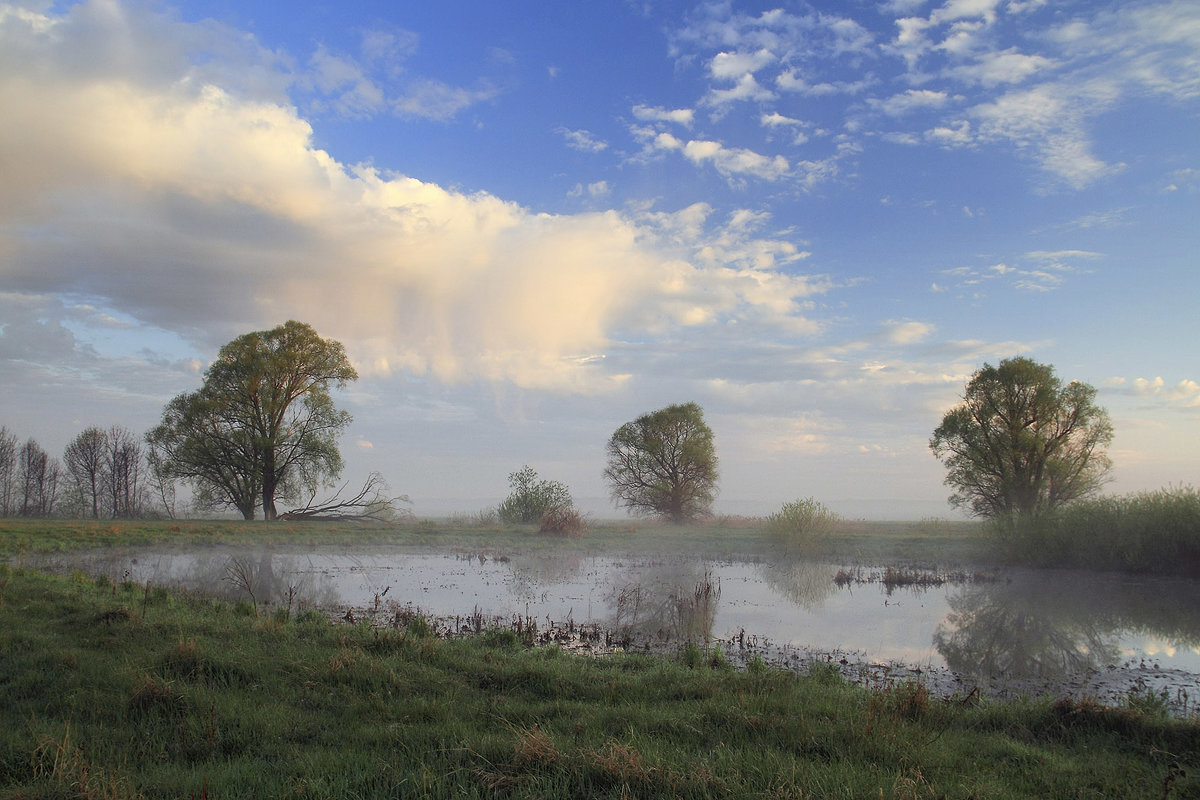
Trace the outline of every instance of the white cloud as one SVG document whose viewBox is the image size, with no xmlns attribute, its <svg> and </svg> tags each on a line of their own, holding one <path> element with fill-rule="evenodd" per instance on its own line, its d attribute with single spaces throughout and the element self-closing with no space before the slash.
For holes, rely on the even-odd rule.
<svg viewBox="0 0 1200 800">
<path fill-rule="evenodd" d="M 695 163 L 711 163 L 717 171 L 726 176 L 747 174 L 767 180 L 777 180 L 786 176 L 790 169 L 787 159 L 779 155 L 771 157 L 743 148 L 729 148 L 718 142 L 705 140 L 692 140 L 683 145 L 683 154 Z"/>
<path fill-rule="evenodd" d="M 569 147 L 584 152 L 598 153 L 603 151 L 609 147 L 607 143 L 597 138 L 588 130 L 572 130 L 564 127 L 560 127 L 555 130 L 565 139 Z"/>
<path fill-rule="evenodd" d="M 776 95 L 771 91 L 760 85 L 752 74 L 745 74 L 737 81 L 736 85 L 728 89 L 710 89 L 704 100 L 706 105 L 720 106 L 741 101 L 763 101 L 775 99 Z"/>
<path fill-rule="evenodd" d="M 453 118 L 458 112 L 474 104 L 494 99 L 499 93 L 499 89 L 482 80 L 477 88 L 471 89 L 449 85 L 436 79 L 419 79 L 410 83 L 401 95 L 392 101 L 392 110 L 401 115 L 443 121 Z"/>
<path fill-rule="evenodd" d="M 954 279 L 959 288 L 970 287 L 977 292 L 989 283 L 1000 282 L 1021 291 L 1032 292 L 1049 292 L 1063 286 L 1071 275 L 1087 275 L 1090 270 L 1077 266 L 1076 262 L 1102 258 L 1103 254 L 1090 251 L 1076 250 L 1060 250 L 1056 251 L 1030 251 L 1021 256 L 1016 265 L 1000 262 L 981 268 L 966 266 L 943 270 L 940 274 Z M 935 291 L 946 291 L 947 287 L 935 284 Z"/>
<path fill-rule="evenodd" d="M 344 343 L 364 374 L 411 373 L 450 382 L 480 380 L 556 390 L 592 391 L 619 383 L 623 376 L 592 356 L 606 352 L 627 331 L 664 330 L 739 320 L 791 333 L 815 331 L 804 300 L 830 284 L 764 267 L 801 259 L 799 248 L 779 235 L 759 242 L 751 215 L 704 227 L 706 247 L 723 246 L 732 260 L 717 265 L 649 220 L 608 212 L 567 215 L 539 214 L 486 193 L 467 194 L 367 166 L 347 166 L 313 145 L 311 126 L 289 105 L 234 95 L 211 84 L 136 75 L 64 75 L 71 37 L 31 42 L 19 36 L 24 65 L 0 73 L 0 149 L 22 155 L 0 187 L 0 279 L 25 291 L 92 295 L 138 318 L 212 347 L 244 331 L 299 317 Z M 726 174 L 779 179 L 788 173 L 787 161 L 706 141 L 663 141 L 689 158 Z M 685 208 L 678 224 L 694 224 L 697 213 Z M 12 32 L 0 31 L 0 52 L 10 46 Z M 597 181 L 587 191 L 600 196 L 608 187 Z"/>
<path fill-rule="evenodd" d="M 990 25 L 996 18 L 996 9 L 1000 4 L 1002 0 L 949 0 L 944 5 L 934 11 L 930 16 L 930 20 L 935 23 L 942 23 L 965 19 L 981 19 Z"/>
<path fill-rule="evenodd" d="M 685 108 L 675 109 L 667 109 L 642 105 L 637 105 L 633 107 L 633 115 L 638 120 L 650 122 L 669 122 L 689 127 L 694 123 L 694 110 Z"/>
<path fill-rule="evenodd" d="M 903 57 L 907 63 L 910 70 L 914 68 L 917 62 L 932 46 L 926 32 L 932 25 L 930 21 L 917 17 L 905 17 L 895 20 L 897 31 L 889 49 Z"/>
<path fill-rule="evenodd" d="M 1077 59 L 1083 65 L 1100 64 L 1106 80 L 1167 95 L 1179 100 L 1200 97 L 1200 6 L 1190 0 L 1168 0 L 1159 3 L 1121 4 L 1097 13 L 1093 19 L 1073 20 L 1049 31 L 1048 35 L 1062 46 L 1067 55 Z"/>
<path fill-rule="evenodd" d="M 760 70 L 775 60 L 773 54 L 765 49 L 761 49 L 753 53 L 733 52 L 721 52 L 716 54 L 709 63 L 709 73 L 714 79 L 733 82 L 742 82 L 747 75 L 751 75 Z"/>
<path fill-rule="evenodd" d="M 792 69 L 780 73 L 775 80 L 775 85 L 782 91 L 796 93 L 808 96 L 828 96 L 842 94 L 854 95 L 860 93 L 873 84 L 874 80 L 866 79 L 855 81 L 840 81 L 811 83 L 807 79 L 800 75 L 798 70 Z"/>
<path fill-rule="evenodd" d="M 970 123 L 964 120 L 959 120 L 950 125 L 938 126 L 926 132 L 925 136 L 928 140 L 944 146 L 965 146 L 971 144 L 974 140 Z"/>
<path fill-rule="evenodd" d="M 804 127 L 809 124 L 802 120 L 789 117 L 777 112 L 765 113 L 760 116 L 760 123 L 765 127 L 784 127 L 789 126 Z"/>
<path fill-rule="evenodd" d="M 727 177 L 750 176 L 772 181 L 782 179 L 790 173 L 790 166 L 786 158 L 778 155 L 771 157 L 743 148 L 729 148 L 719 142 L 710 140 L 694 140 L 684 141 L 668 133 L 663 132 L 654 135 L 650 147 L 656 150 L 677 151 L 697 165 L 711 165 L 721 174 Z"/>
<path fill-rule="evenodd" d="M 606 196 L 612 191 L 607 181 L 602 180 L 585 185 L 581 183 L 577 183 L 574 188 L 567 193 L 567 196 L 574 198 L 581 197 L 586 193 L 590 198 L 597 199 Z"/>
<path fill-rule="evenodd" d="M 886 324 L 887 338 L 890 343 L 900 345 L 914 344 L 926 340 L 934 331 L 934 326 L 928 323 L 913 321 L 893 321 Z"/>
<path fill-rule="evenodd" d="M 308 78 L 313 86 L 328 96 L 333 96 L 332 107 L 344 116 L 355 117 L 372 115 L 386 109 L 386 99 L 383 89 L 372 81 L 358 65 L 347 59 L 330 54 L 322 44 L 310 59 L 310 74 Z"/>
<path fill-rule="evenodd" d="M 903 115 L 919 109 L 935 109 L 944 106 L 949 98 L 946 92 L 941 91 L 909 89 L 902 93 L 894 95 L 882 101 L 875 100 L 872 104 L 884 113 L 893 116 Z"/>
<path fill-rule="evenodd" d="M 1140 377 L 1132 381 L 1132 391 L 1136 394 L 1143 397 L 1161 399 L 1171 406 L 1184 409 L 1200 409 L 1200 383 L 1189 379 L 1180 380 L 1178 383 L 1168 386 L 1162 376 L 1150 379 Z M 1121 386 L 1125 384 L 1123 377 L 1116 386 Z"/>
<path fill-rule="evenodd" d="M 1094 156 L 1082 121 L 1087 115 L 1109 106 L 1114 99 L 1112 86 L 1104 83 L 1094 82 L 1086 85 L 1070 87 L 1047 84 L 1027 90 L 1010 92 L 991 102 L 975 106 L 970 113 L 979 121 L 978 134 L 981 139 L 1010 142 L 1019 149 L 1031 148 L 1044 169 L 1072 188 L 1080 189 L 1119 169 L 1121 165 L 1109 165 Z"/>
<path fill-rule="evenodd" d="M 1000 52 L 991 52 L 980 56 L 975 63 L 951 68 L 946 71 L 948 75 L 967 82 L 980 84 L 986 87 L 992 87 L 1002 84 L 1013 84 L 1020 83 L 1033 76 L 1056 66 L 1056 62 L 1044 56 L 1022 54 L 1013 49 Z"/>
<path fill-rule="evenodd" d="M 1148 380 L 1140 377 L 1133 382 L 1134 387 L 1139 394 L 1147 395 L 1156 394 L 1161 391 L 1165 384 L 1164 379 L 1160 376 L 1152 380 Z"/>
</svg>

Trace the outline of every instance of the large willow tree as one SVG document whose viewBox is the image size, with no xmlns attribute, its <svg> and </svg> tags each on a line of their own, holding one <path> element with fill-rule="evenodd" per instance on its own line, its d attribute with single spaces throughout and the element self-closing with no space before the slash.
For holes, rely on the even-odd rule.
<svg viewBox="0 0 1200 800">
<path fill-rule="evenodd" d="M 343 466 L 336 439 L 351 420 L 349 413 L 336 409 L 329 392 L 331 386 L 341 387 L 358 378 L 339 341 L 322 339 L 311 326 L 294 320 L 273 329 L 246 334 L 226 344 L 206 373 L 201 390 L 176 396 L 165 408 L 161 423 L 146 436 L 154 452 L 152 460 L 165 476 L 190 482 L 200 503 L 237 508 L 245 519 L 253 519 L 259 504 L 268 521 L 277 517 L 276 500 L 310 492 L 338 477 Z"/>
<path fill-rule="evenodd" d="M 930 449 L 949 468 L 945 483 L 955 490 L 949 501 L 977 517 L 1036 516 L 1072 500 L 1094 493 L 1104 482 L 1111 463 L 1103 450 L 1112 439 L 1112 427 L 1106 411 L 1095 403 L 1096 389 L 1079 381 L 1063 385 L 1050 366 L 1020 357 L 1004 360 L 996 367 L 986 364 L 968 381 L 962 403 L 948 411 L 930 441 Z"/>
<path fill-rule="evenodd" d="M 718 475 L 713 433 L 704 420 L 701 407 L 693 402 L 664 408 L 641 416 L 617 429 L 607 444 L 607 465 L 603 473 L 616 504 L 637 514 L 662 516 L 676 523 L 688 522 L 708 515 L 715 495 Z"/>
</svg>

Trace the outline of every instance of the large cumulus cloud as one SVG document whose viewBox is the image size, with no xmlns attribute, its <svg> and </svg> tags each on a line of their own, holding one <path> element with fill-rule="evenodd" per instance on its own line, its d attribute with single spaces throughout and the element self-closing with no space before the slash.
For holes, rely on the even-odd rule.
<svg viewBox="0 0 1200 800">
<path fill-rule="evenodd" d="M 286 97 L 287 59 L 258 47 L 251 38 L 213 23 L 190 23 L 143 9 L 131 14 L 114 0 L 94 0 L 57 15 L 31 7 L 0 6 L 0 146 L 7 176 L 0 188 L 0 275 L 9 291 L 81 295 L 209 346 L 249 329 L 297 317 L 344 341 L 364 372 L 403 371 L 448 381 L 480 379 L 548 389 L 595 390 L 624 377 L 603 365 L 606 347 L 649 331 L 711 324 L 732 317 L 793 330 L 813 330 L 803 299 L 830 286 L 779 268 L 804 256 L 791 243 L 763 238 L 738 218 L 686 244 L 670 234 L 697 211 L 541 214 L 489 194 L 457 191 L 375 167 L 347 164 L 314 145 L 313 129 Z M 720 265 L 705 259 L 716 242 L 728 252 Z"/>
</svg>

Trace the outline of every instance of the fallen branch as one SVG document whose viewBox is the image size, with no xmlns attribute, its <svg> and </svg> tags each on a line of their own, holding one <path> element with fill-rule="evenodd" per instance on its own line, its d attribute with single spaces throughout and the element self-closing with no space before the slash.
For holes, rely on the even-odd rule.
<svg viewBox="0 0 1200 800">
<path fill-rule="evenodd" d="M 279 514 L 277 519 L 295 521 L 338 521 L 392 523 L 399 517 L 409 516 L 412 512 L 396 507 L 400 503 L 407 504 L 411 502 L 407 496 L 388 497 L 385 493 L 387 485 L 380 473 L 372 473 L 354 497 L 343 499 L 342 495 L 349 484 L 345 484 L 330 498 L 315 504 L 315 492 L 305 506 Z"/>
</svg>

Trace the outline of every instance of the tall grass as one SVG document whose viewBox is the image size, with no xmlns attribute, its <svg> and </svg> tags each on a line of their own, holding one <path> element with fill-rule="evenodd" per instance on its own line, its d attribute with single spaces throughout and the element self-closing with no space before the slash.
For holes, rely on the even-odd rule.
<svg viewBox="0 0 1200 800">
<path fill-rule="evenodd" d="M 1029 522 L 1000 521 L 992 529 L 1001 550 L 1009 559 L 1047 566 L 1064 566 L 1200 577 L 1200 491 L 1189 485 L 1119 496 L 1110 496 L 1074 502 L 1041 519 Z"/>
<path fill-rule="evenodd" d="M 1168 719 L 1151 707 L 1108 708 L 1085 702 L 978 703 L 972 696 L 944 699 L 913 683 L 874 693 L 843 681 L 833 668 L 802 675 L 763 665 L 738 673 L 718 658 L 698 658 L 696 647 L 675 660 L 627 654 L 608 658 L 575 657 L 553 648 L 528 648 L 511 631 L 459 640 L 441 640 L 410 620 L 397 629 L 335 624 L 310 614 L 289 620 L 239 616 L 225 603 L 194 595 L 143 595 L 141 587 L 46 576 L 7 567 L 0 597 L 0 798 L 315 797 L 657 797 L 964 798 L 1200 796 L 1200 722 Z"/>
</svg>

